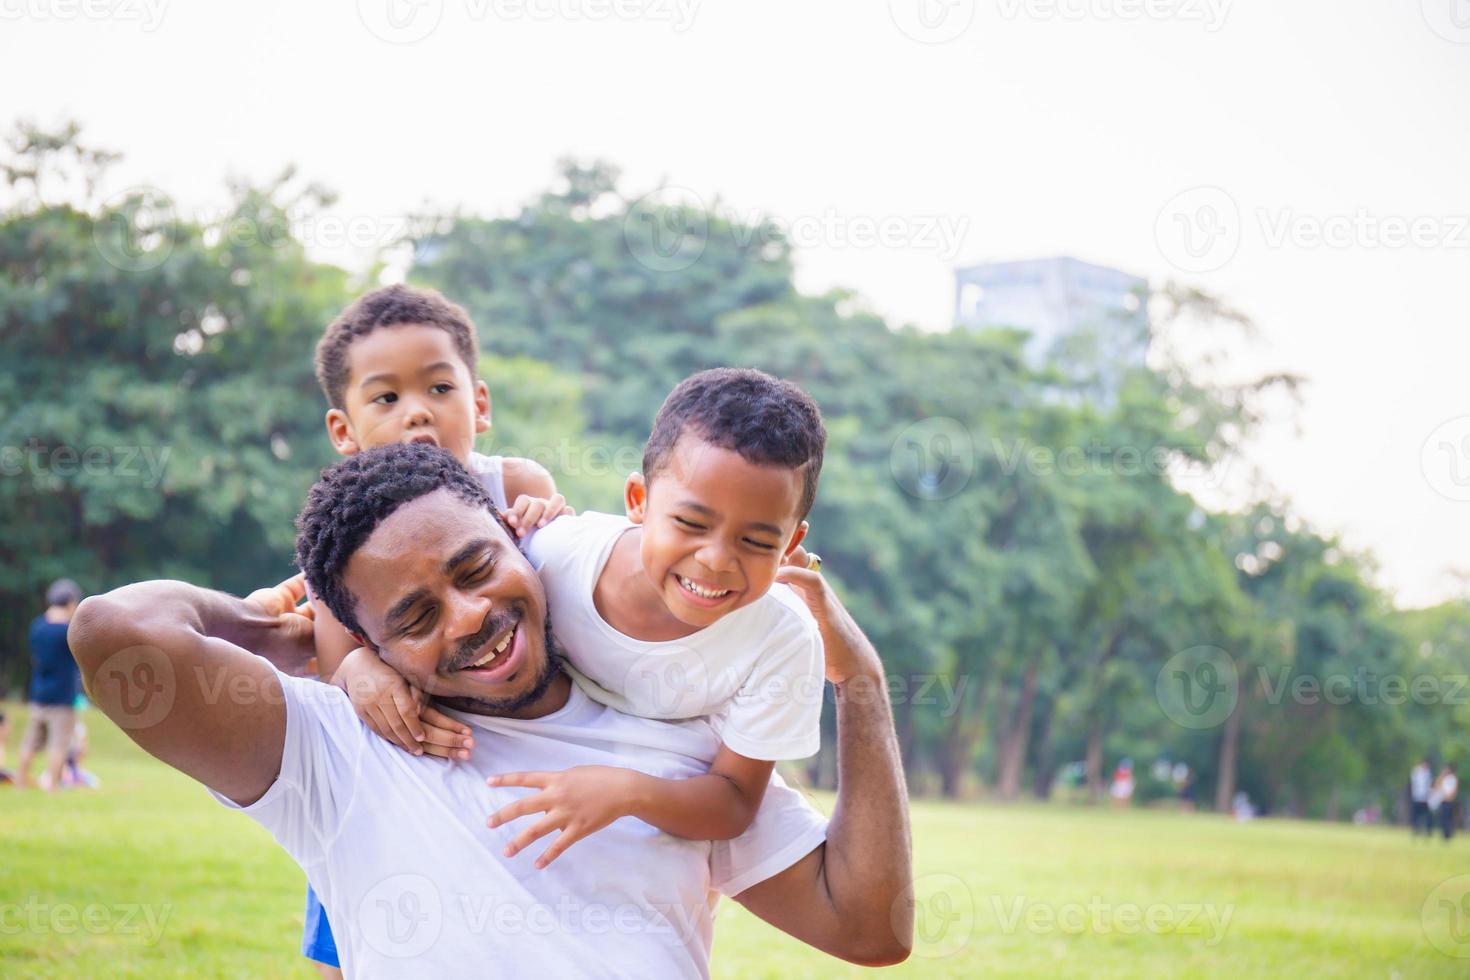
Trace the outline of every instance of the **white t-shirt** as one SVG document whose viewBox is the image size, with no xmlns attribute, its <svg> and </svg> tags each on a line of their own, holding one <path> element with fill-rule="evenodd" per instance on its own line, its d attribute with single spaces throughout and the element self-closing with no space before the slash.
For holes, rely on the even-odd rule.
<svg viewBox="0 0 1470 980">
<path fill-rule="evenodd" d="M 1421 765 L 1414 767 L 1411 771 L 1411 799 L 1415 802 L 1423 802 L 1427 800 L 1430 790 L 1433 776 L 1429 767 Z"/>
<path fill-rule="evenodd" d="M 488 493 L 497 510 L 506 511 L 509 506 L 503 480 L 503 456 L 489 456 L 471 451 L 466 467 L 479 481 Z"/>
<path fill-rule="evenodd" d="M 533 861 L 555 837 L 544 838 L 510 860 L 502 849 L 536 814 L 492 830 L 484 825 L 489 814 L 533 789 L 486 787 L 487 776 L 513 770 L 558 770 L 585 764 L 628 766 L 659 777 L 681 778 L 704 772 L 715 734 L 703 721 L 663 722 L 632 717 L 598 704 L 573 687 L 567 705 L 546 717 L 524 721 L 453 712 L 477 731 L 472 758 L 461 763 L 411 755 L 375 735 L 357 719 L 343 691 L 318 682 L 278 675 L 285 692 L 287 724 L 279 776 L 260 800 L 242 810 L 267 829 L 304 870 L 328 912 L 346 976 L 361 978 L 485 974 L 561 977 L 707 977 L 716 893 L 733 895 L 791 866 L 824 841 L 826 822 L 793 789 L 772 784 L 762 805 L 764 836 L 717 860 L 709 843 L 675 838 L 629 816 L 580 841 L 543 871 Z"/>
<path fill-rule="evenodd" d="M 594 589 L 617 540 L 633 524 L 624 517 L 592 512 L 557 519 L 531 536 L 525 549 L 545 588 L 555 634 L 593 699 L 645 718 L 708 718 L 727 747 L 748 758 L 773 761 L 807 758 L 819 749 L 819 725 L 825 674 L 819 629 L 809 610 L 789 587 L 776 583 L 766 595 L 687 637 L 671 641 L 646 641 L 629 637 L 608 624 L 595 608 Z"/>
</svg>

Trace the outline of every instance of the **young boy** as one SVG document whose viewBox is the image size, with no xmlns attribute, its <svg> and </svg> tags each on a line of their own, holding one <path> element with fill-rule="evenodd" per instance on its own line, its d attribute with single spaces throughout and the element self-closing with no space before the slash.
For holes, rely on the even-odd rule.
<svg viewBox="0 0 1470 980">
<path fill-rule="evenodd" d="M 316 349 L 316 375 L 330 406 L 324 421 L 333 446 L 343 456 L 384 444 L 425 441 L 447 450 L 476 475 L 507 520 L 523 535 L 561 513 L 564 504 L 547 470 L 531 460 L 474 453 L 475 436 L 491 428 L 491 402 L 486 383 L 477 377 L 478 346 L 475 328 L 467 313 L 434 291 L 397 285 L 372 291 L 352 303 L 327 328 Z M 438 712 L 390 670 L 392 684 L 384 685 L 382 674 L 342 668 L 357 643 L 322 603 L 313 601 L 318 674 L 325 680 L 354 688 L 373 715 L 364 717 L 378 732 L 398 732 L 414 754 L 467 757 L 472 736 L 468 727 Z M 330 967 L 337 967 L 336 947 L 316 896 L 309 889 L 303 954 Z"/>
<path fill-rule="evenodd" d="M 545 813 L 511 842 L 508 857 L 555 829 L 563 832 L 535 862 L 543 868 L 576 841 L 623 816 L 633 816 L 675 836 L 704 840 L 738 839 L 754 820 L 776 761 L 806 757 L 817 751 L 824 664 L 818 627 L 803 600 L 775 578 L 805 536 L 825 446 L 825 432 L 817 405 L 796 386 L 753 370 L 717 369 L 695 374 L 675 388 L 658 413 L 644 453 L 643 473 L 630 475 L 625 487 L 626 517 L 592 513 L 555 520 L 530 538 L 527 553 L 545 585 L 556 636 L 591 697 L 633 714 L 662 718 L 708 717 L 722 742 L 707 775 L 683 780 L 657 779 L 629 769 L 594 767 L 496 777 L 491 785 L 538 788 L 490 817 L 491 827 L 533 813 Z"/>
</svg>

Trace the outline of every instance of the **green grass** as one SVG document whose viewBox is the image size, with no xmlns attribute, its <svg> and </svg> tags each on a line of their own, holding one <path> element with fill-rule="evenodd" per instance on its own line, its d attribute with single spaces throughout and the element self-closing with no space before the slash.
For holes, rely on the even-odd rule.
<svg viewBox="0 0 1470 980">
<path fill-rule="evenodd" d="M 1270 820 L 1241 825 L 1215 816 L 1026 805 L 1011 807 L 925 802 L 913 806 L 921 935 L 915 957 L 889 974 L 918 977 L 1427 977 L 1470 976 L 1470 942 L 1470 934 L 1456 946 L 1438 899 L 1470 895 L 1470 875 L 1433 895 L 1439 883 L 1470 871 L 1470 842 L 1415 844 L 1400 830 Z M 93 710 L 91 769 L 103 778 L 103 789 L 49 795 L 0 787 L 0 976 L 315 976 L 298 955 L 304 876 L 259 826 L 212 803 L 200 787 L 147 757 Z M 713 969 L 717 977 L 857 976 L 868 971 L 844 966 L 789 939 L 726 901 L 719 911 Z M 12 751 L 25 711 L 12 710 Z M 1114 921 L 1134 909 L 1138 924 Z"/>
</svg>

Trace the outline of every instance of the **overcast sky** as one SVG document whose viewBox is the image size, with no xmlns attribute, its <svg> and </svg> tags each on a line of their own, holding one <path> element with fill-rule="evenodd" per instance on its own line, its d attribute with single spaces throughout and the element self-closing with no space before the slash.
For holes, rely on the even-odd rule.
<svg viewBox="0 0 1470 980">
<path fill-rule="evenodd" d="M 6 117 L 80 118 L 93 140 L 128 154 L 115 183 L 163 186 L 191 210 L 219 207 L 227 174 L 263 179 L 289 161 L 342 194 L 334 212 L 392 230 L 393 218 L 428 204 L 504 214 L 547 186 L 558 156 L 602 157 L 623 166 L 630 190 L 666 181 L 742 213 L 771 213 L 789 224 L 804 289 L 853 286 L 889 318 L 942 329 L 952 314 L 952 265 L 979 260 L 1069 254 L 1160 280 L 1174 276 L 1215 291 L 1258 321 L 1262 342 L 1233 354 L 1232 372 L 1290 369 L 1310 378 L 1301 413 L 1273 421 L 1251 457 L 1308 520 L 1379 556 L 1383 582 L 1406 605 L 1449 595 L 1470 534 L 1470 226 L 1470 1 L 1349 4 L 1312 0 L 828 0 L 390 0 L 222 5 L 201 0 L 0 0 L 0 84 Z"/>
</svg>

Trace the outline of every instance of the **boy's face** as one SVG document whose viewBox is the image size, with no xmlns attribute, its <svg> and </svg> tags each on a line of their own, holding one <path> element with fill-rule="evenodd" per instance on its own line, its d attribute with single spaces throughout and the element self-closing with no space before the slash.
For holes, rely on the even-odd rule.
<svg viewBox="0 0 1470 980">
<path fill-rule="evenodd" d="M 647 483 L 642 474 L 631 475 L 625 489 L 628 517 L 643 526 L 641 555 L 644 572 L 661 595 L 669 612 L 686 625 L 702 628 L 766 595 L 783 560 L 805 536 L 806 524 L 798 519 L 804 477 L 798 469 L 753 464 L 732 450 L 717 447 L 688 432 L 679 439 L 663 468 Z"/>
<path fill-rule="evenodd" d="M 402 324 L 377 329 L 353 342 L 348 350 L 349 378 L 344 394 L 345 409 L 331 409 L 326 416 L 327 430 L 337 451 L 344 456 L 384 444 L 428 441 L 450 452 L 463 463 L 468 460 L 477 433 L 490 429 L 490 398 L 484 382 L 472 378 L 447 331 L 431 325 Z"/>
</svg>

